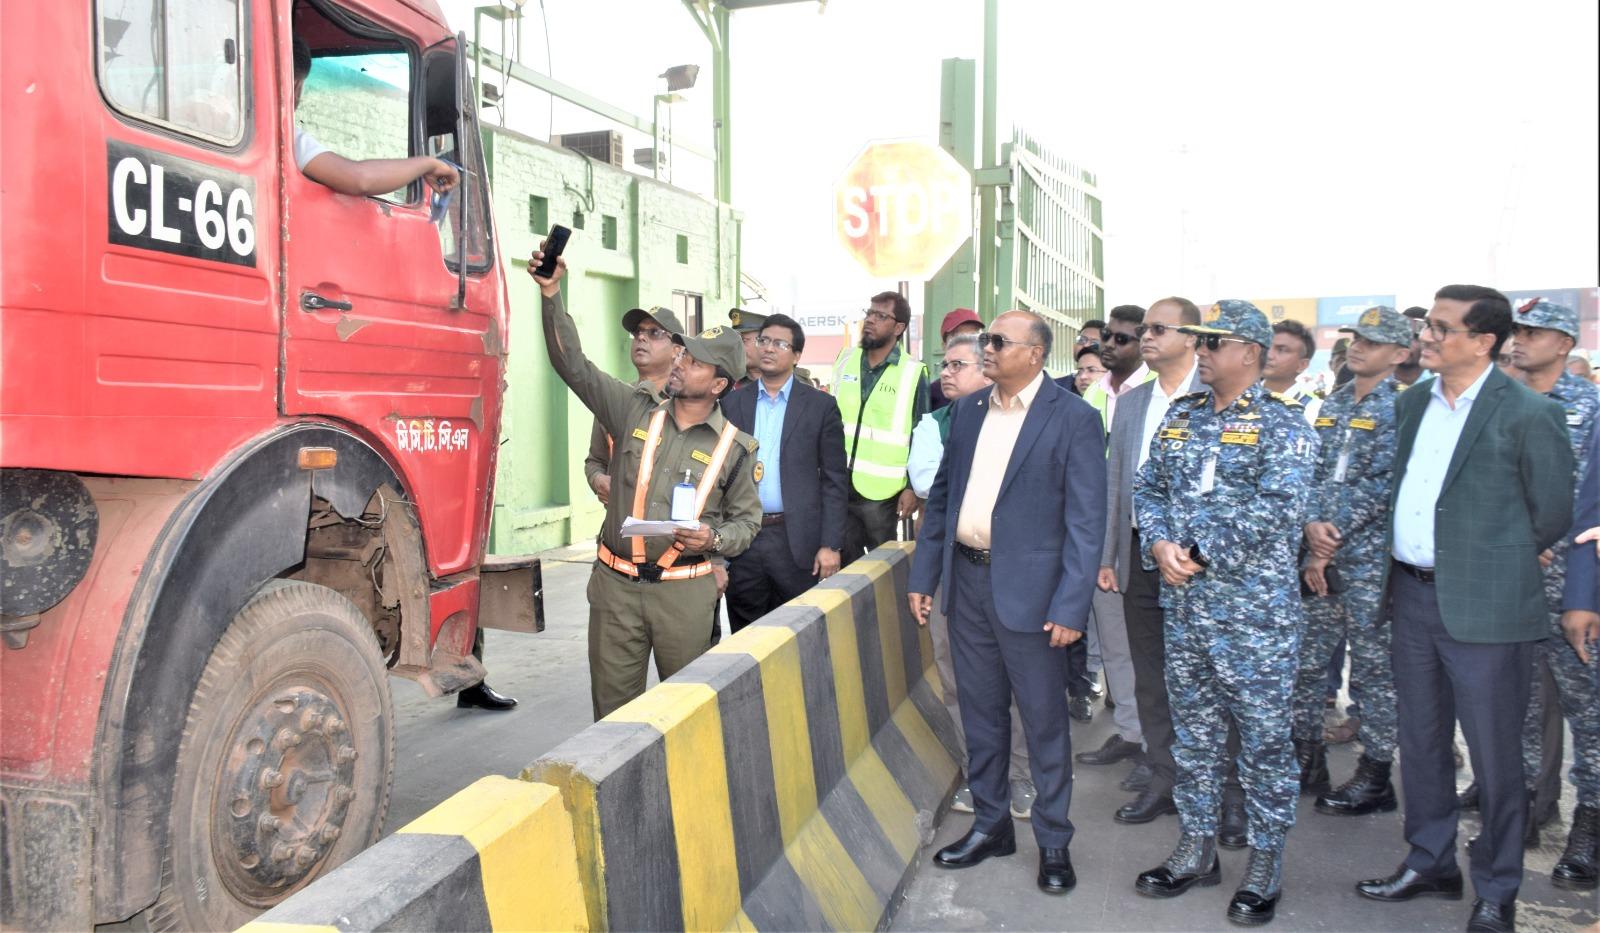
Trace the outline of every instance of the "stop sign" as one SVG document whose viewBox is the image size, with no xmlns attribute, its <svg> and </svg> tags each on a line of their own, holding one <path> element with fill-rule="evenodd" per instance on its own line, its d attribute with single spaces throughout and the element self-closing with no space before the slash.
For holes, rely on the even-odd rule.
<svg viewBox="0 0 1600 933">
<path fill-rule="evenodd" d="M 940 147 L 918 141 L 882 141 L 869 143 L 851 162 L 834 188 L 836 235 L 849 253 L 875 278 L 919 280 L 930 279 L 958 247 L 972 235 L 972 187 L 969 173 Z"/>
</svg>

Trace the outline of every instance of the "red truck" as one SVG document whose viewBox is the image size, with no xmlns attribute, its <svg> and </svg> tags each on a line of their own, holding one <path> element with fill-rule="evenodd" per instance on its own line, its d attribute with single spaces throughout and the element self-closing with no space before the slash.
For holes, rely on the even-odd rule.
<svg viewBox="0 0 1600 933">
<path fill-rule="evenodd" d="M 130 920 L 136 928 L 232 929 L 375 841 L 386 815 L 394 759 L 394 718 L 388 675 L 413 678 L 436 696 L 482 680 L 484 667 L 470 653 L 479 623 L 534 632 L 542 627 L 537 561 L 486 557 L 501 412 L 508 312 L 465 49 L 433 0 L 0 0 L 0 151 L 0 547 L 4 558 L 0 605 L 0 922 L 7 928 L 78 928 Z M 298 37 L 316 62 L 298 117 L 332 150 L 351 157 L 433 155 L 463 165 L 462 184 L 444 205 L 420 182 L 376 198 L 338 195 L 298 171 L 292 54 Z"/>
</svg>

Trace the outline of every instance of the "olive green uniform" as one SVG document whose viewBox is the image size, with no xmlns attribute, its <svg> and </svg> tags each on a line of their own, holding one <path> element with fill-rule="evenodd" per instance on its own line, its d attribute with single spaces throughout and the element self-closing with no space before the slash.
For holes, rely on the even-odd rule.
<svg viewBox="0 0 1600 933">
<path fill-rule="evenodd" d="M 542 320 L 552 366 L 615 441 L 607 469 L 612 489 L 598 542 L 622 559 L 632 561 L 634 540 L 617 533 L 633 507 L 636 480 L 653 413 L 667 411 L 642 519 L 664 520 L 670 517 L 672 489 L 687 473 L 697 486 L 710 460 L 726 422 L 718 405 L 705 422 L 680 430 L 672 416 L 672 401 L 657 403 L 649 393 L 609 375 L 583 356 L 576 326 L 557 298 L 543 298 Z M 668 678 L 709 648 L 713 615 L 718 595 L 713 574 L 651 583 L 626 575 L 596 561 L 587 590 L 590 607 L 589 654 L 593 707 L 598 720 L 644 692 L 649 654 L 654 650 L 659 678 Z M 736 436 L 699 519 L 721 537 L 721 558 L 743 553 L 760 529 L 762 513 L 754 477 L 756 440 L 740 431 Z M 669 536 L 644 537 L 646 563 L 655 563 L 673 542 Z M 678 569 L 704 560 L 706 556 L 684 553 L 673 566 Z"/>
</svg>

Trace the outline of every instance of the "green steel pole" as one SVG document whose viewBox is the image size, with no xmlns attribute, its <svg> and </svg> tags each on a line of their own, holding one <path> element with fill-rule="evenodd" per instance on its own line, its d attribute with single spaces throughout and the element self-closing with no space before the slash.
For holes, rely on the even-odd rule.
<svg viewBox="0 0 1600 933">
<path fill-rule="evenodd" d="M 717 177 L 716 199 L 723 204 L 731 204 L 731 77 L 729 11 L 723 4 L 715 4 L 712 10 L 717 41 L 714 46 L 714 121 Z"/>
<path fill-rule="evenodd" d="M 997 90 L 998 0 L 985 0 L 981 148 L 976 164 L 983 168 L 995 166 L 997 139 Z M 984 321 L 992 321 L 995 314 L 996 257 L 996 189 L 990 185 L 982 185 L 980 191 L 978 312 Z"/>
</svg>

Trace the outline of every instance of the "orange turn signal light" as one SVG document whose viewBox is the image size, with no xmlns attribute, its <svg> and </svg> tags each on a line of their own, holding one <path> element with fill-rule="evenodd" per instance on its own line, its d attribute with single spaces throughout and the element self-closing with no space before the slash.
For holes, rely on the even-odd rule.
<svg viewBox="0 0 1600 933">
<path fill-rule="evenodd" d="M 338 451 L 330 447 L 302 447 L 298 453 L 298 467 L 303 470 L 317 470 L 333 468 L 337 463 Z"/>
</svg>

